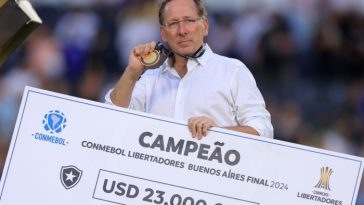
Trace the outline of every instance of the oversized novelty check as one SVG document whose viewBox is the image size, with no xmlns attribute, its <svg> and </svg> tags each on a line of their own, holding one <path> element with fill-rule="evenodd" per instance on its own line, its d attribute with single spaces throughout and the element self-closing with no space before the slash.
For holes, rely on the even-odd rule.
<svg viewBox="0 0 364 205">
<path fill-rule="evenodd" d="M 80 204 L 95 205 L 110 204 L 133 205 L 294 205 L 309 205 L 314 204 L 355 205 L 363 169 L 363 159 L 357 157 L 275 140 L 252 136 L 217 128 L 211 129 L 207 137 L 200 141 L 192 138 L 188 130 L 186 123 L 120 108 L 110 105 L 90 101 L 33 88 L 27 87 L 24 94 L 7 159 L 2 176 L 0 188 L 0 205 L 17 205 L 28 204 L 49 205 Z"/>
</svg>

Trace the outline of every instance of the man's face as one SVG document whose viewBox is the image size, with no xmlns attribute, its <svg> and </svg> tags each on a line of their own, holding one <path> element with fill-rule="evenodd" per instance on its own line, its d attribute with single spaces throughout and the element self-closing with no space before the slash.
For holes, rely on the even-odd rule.
<svg viewBox="0 0 364 205">
<path fill-rule="evenodd" d="M 204 37 L 208 35 L 208 20 L 202 18 L 198 16 L 197 8 L 193 0 L 173 0 L 166 5 L 164 13 L 164 24 L 160 30 L 163 41 L 167 41 L 169 45 L 173 51 L 183 55 L 191 55 L 195 53 L 198 48 L 202 45 Z"/>
</svg>

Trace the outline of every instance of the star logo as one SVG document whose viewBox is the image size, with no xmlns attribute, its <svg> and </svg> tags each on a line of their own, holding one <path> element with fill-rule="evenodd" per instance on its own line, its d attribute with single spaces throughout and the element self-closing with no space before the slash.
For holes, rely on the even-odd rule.
<svg viewBox="0 0 364 205">
<path fill-rule="evenodd" d="M 70 170 L 70 173 L 65 173 L 66 177 L 66 180 L 64 181 L 68 181 L 68 180 L 72 182 L 73 183 L 74 182 L 74 178 L 77 176 L 73 174 L 72 170 Z"/>
<path fill-rule="evenodd" d="M 60 174 L 62 184 L 66 189 L 70 189 L 77 185 L 81 178 L 82 174 L 82 170 L 79 169 L 75 166 L 72 165 L 68 166 L 62 166 Z"/>
</svg>

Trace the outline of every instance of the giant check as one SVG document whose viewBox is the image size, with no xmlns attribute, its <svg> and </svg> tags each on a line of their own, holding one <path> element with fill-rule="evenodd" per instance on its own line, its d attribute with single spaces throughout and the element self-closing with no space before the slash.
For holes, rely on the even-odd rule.
<svg viewBox="0 0 364 205">
<path fill-rule="evenodd" d="M 27 87 L 24 94 L 7 159 L 2 176 L 0 188 L 0 205 L 6 205 L 62 205 L 66 204 L 89 205 L 115 204 L 130 205 L 271 205 L 333 205 L 355 205 L 363 169 L 363 162 L 362 158 L 280 141 L 247 135 L 218 128 L 211 129 L 207 137 L 200 141 L 192 138 L 185 123 L 117 107 L 33 88 Z"/>
</svg>

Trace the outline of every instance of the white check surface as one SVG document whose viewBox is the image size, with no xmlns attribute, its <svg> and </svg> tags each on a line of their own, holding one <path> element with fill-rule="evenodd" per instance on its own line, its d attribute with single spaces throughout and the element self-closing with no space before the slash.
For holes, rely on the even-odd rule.
<svg viewBox="0 0 364 205">
<path fill-rule="evenodd" d="M 29 204 L 50 204 L 55 205 L 76 204 L 98 205 L 103 204 L 148 205 L 250 205 L 254 204 L 271 205 L 349 204 L 354 205 L 356 200 L 363 170 L 363 158 L 285 142 L 272 139 L 267 139 L 216 128 L 210 130 L 208 136 L 200 141 L 192 139 L 185 122 L 175 121 L 171 119 L 115 107 L 109 105 L 33 88 L 26 87 L 24 94 L 7 159 L 3 172 L 0 187 L 0 205 Z"/>
</svg>

